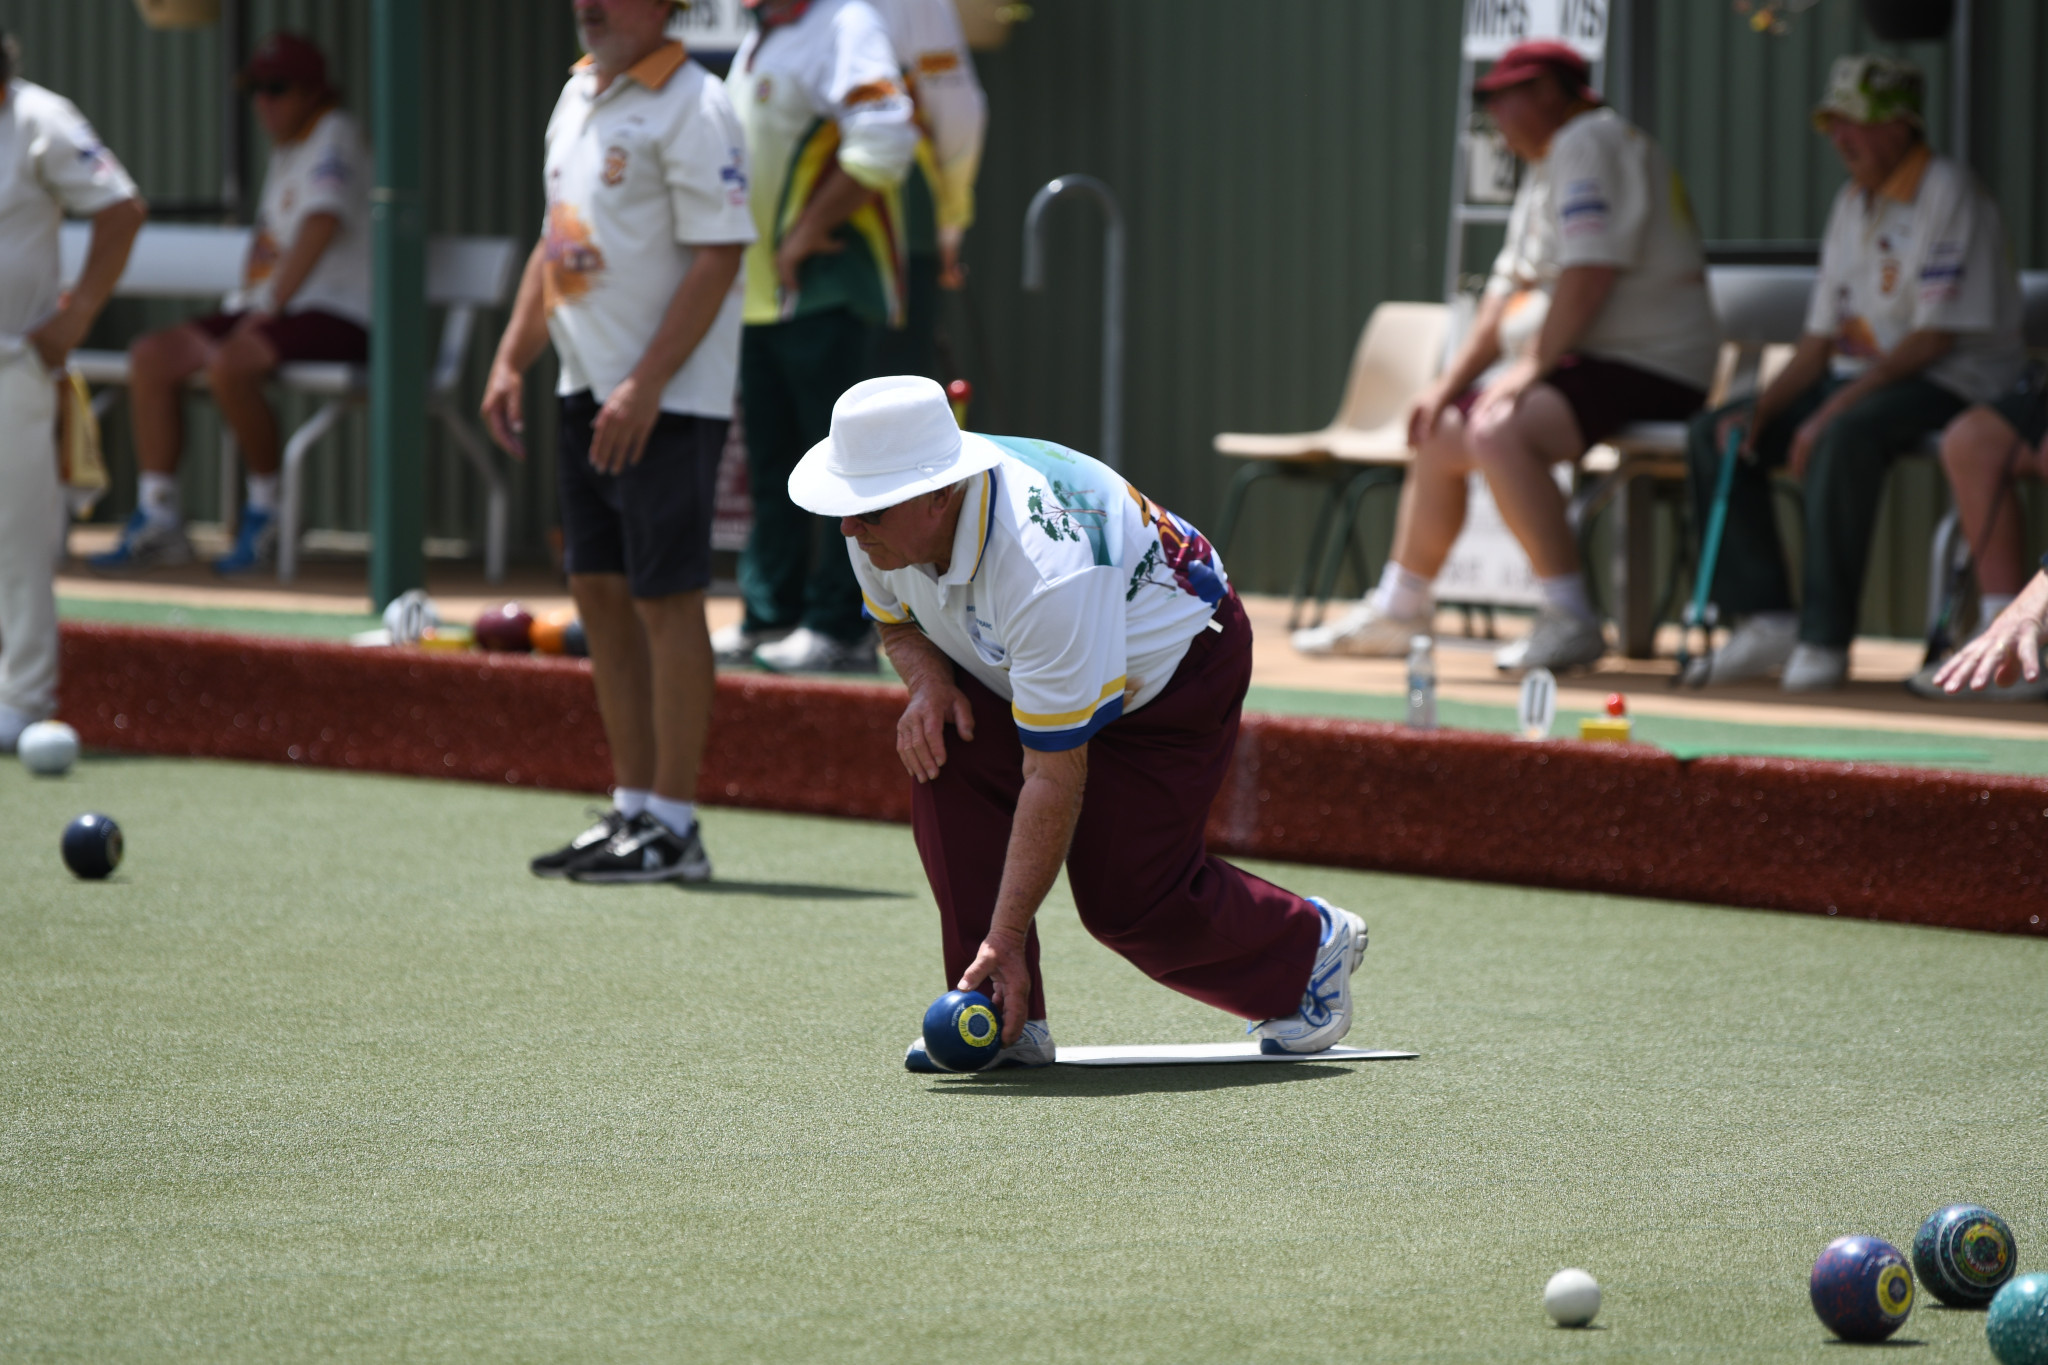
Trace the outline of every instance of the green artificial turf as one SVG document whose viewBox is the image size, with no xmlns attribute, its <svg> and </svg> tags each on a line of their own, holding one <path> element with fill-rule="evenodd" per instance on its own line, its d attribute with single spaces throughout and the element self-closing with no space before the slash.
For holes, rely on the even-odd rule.
<svg viewBox="0 0 2048 1365">
<path fill-rule="evenodd" d="M 581 887 L 529 878 L 522 860 L 580 826 L 575 796 L 206 762 L 100 758 L 60 781 L 0 771 L 0 1360 L 1232 1361 L 1841 1360 L 1807 1307 L 1806 1270 L 1831 1236 L 1872 1231 L 1905 1245 L 1922 1215 L 1953 1199 L 1988 1202 L 2016 1226 L 2023 1270 L 2048 1267 L 2048 941 L 1291 867 L 1263 870 L 1364 912 L 1373 928 L 1354 1043 L 1418 1048 L 1418 1061 L 917 1078 L 898 1059 L 939 979 L 933 911 L 905 828 L 712 809 L 705 824 L 723 882 L 707 890 Z M 1043 916 L 1054 1028 L 1065 1043 L 1224 1040 L 1241 1025 L 1150 984 L 1084 935 L 1062 891 Z M 113 882 L 73 882 L 56 858 L 63 821 L 92 807 L 123 822 L 130 852 Z M 1983 1316 L 1922 1303 L 1902 1333 L 1916 1361 L 1984 1361 Z M 1543 1280 L 1565 1264 L 1591 1269 L 1608 1294 L 1596 1331 L 1553 1330 L 1537 1307 Z"/>
<path fill-rule="evenodd" d="M 64 597 L 59 602 L 60 619 L 181 629 L 271 635 L 344 641 L 353 634 L 381 627 L 380 616 L 322 612 L 289 612 L 258 608 L 206 607 L 151 601 Z"/>
</svg>

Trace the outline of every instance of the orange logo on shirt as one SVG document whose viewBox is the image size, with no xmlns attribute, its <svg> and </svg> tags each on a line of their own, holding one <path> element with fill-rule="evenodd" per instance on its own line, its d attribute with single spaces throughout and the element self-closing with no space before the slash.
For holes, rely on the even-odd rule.
<svg viewBox="0 0 2048 1365">
<path fill-rule="evenodd" d="M 959 70 L 961 63 L 957 53 L 950 50 L 936 50 L 918 54 L 917 67 L 920 75 L 928 77 L 940 75 Z"/>
<path fill-rule="evenodd" d="M 895 98 L 901 93 L 900 88 L 894 80 L 883 79 L 856 86 L 847 93 L 844 103 L 849 110 L 871 104 L 885 103 Z"/>
<path fill-rule="evenodd" d="M 1882 293 L 1888 296 L 1894 292 L 1901 272 L 1901 262 L 1895 258 L 1886 257 L 1880 262 L 1880 288 Z"/>
<path fill-rule="evenodd" d="M 628 163 L 628 152 L 622 147 L 614 146 L 607 149 L 602 172 L 603 183 L 608 186 L 618 186 L 624 180 Z"/>
<path fill-rule="evenodd" d="M 253 287 L 267 280 L 274 272 L 281 258 L 282 253 L 278 243 L 266 227 L 260 226 L 252 239 L 245 265 L 244 276 L 244 287 Z"/>
<path fill-rule="evenodd" d="M 1859 359 L 1877 359 L 1883 354 L 1875 334 L 1868 322 L 1859 316 L 1845 316 L 1839 326 L 1835 345 L 1838 353 L 1846 358 Z"/>
<path fill-rule="evenodd" d="M 591 230 L 572 205 L 557 202 L 549 208 L 543 255 L 543 283 L 545 307 L 550 314 L 562 303 L 579 301 L 588 294 L 605 267 L 604 257 L 593 241 Z"/>
</svg>

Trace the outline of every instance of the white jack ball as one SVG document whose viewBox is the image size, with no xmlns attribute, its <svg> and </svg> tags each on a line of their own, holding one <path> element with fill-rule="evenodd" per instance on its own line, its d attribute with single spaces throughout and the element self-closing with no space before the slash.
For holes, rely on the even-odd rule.
<svg viewBox="0 0 2048 1365">
<path fill-rule="evenodd" d="M 66 774 L 76 762 L 80 751 L 80 738 L 73 728 L 60 721 L 40 721 L 23 728 L 17 743 L 17 753 L 22 763 L 30 772 L 44 776 L 56 776 Z"/>
<path fill-rule="evenodd" d="M 1544 1290 L 1543 1300 L 1545 1311 L 1561 1327 L 1580 1327 L 1589 1324 L 1597 1314 L 1601 1301 L 1601 1291 L 1597 1282 L 1586 1270 L 1565 1268 L 1550 1278 Z"/>
</svg>

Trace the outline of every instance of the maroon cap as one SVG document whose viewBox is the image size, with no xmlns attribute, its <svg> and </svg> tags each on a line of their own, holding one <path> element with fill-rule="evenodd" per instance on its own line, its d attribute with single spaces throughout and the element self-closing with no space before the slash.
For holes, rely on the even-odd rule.
<svg viewBox="0 0 2048 1365">
<path fill-rule="evenodd" d="M 308 39 L 288 31 L 277 31 L 263 40 L 240 73 L 237 84 L 244 89 L 266 85 L 285 85 L 327 91 L 329 87 L 326 61 L 320 49 Z"/>
<path fill-rule="evenodd" d="M 1566 44 L 1547 40 L 1521 43 L 1509 49 L 1474 86 L 1475 93 L 1482 95 L 1494 93 L 1546 75 L 1556 75 L 1572 93 L 1596 100 L 1598 96 L 1590 87 L 1590 66 L 1579 53 Z"/>
</svg>

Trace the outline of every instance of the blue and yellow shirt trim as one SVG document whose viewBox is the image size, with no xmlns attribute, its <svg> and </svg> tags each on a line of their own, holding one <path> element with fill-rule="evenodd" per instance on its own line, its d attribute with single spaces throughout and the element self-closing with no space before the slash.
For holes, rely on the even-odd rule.
<svg viewBox="0 0 2048 1365">
<path fill-rule="evenodd" d="M 1078 748 L 1122 714 L 1126 677 L 1120 676 L 1104 685 L 1097 700 L 1090 706 L 1064 713 L 1042 714 L 1027 712 L 1013 705 L 1012 712 L 1022 743 L 1025 747 L 1047 752 L 1059 752 Z"/>
</svg>

